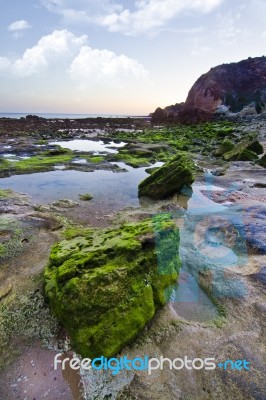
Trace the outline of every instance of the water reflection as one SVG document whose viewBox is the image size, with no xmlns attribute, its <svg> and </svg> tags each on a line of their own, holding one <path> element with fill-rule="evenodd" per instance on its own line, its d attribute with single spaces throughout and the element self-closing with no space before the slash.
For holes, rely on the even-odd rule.
<svg viewBox="0 0 266 400">
<path fill-rule="evenodd" d="M 127 172 L 117 172 L 101 170 L 97 170 L 92 172 L 84 172 L 72 170 L 61 170 L 23 175 L 16 175 L 6 178 L 0 180 L 2 189 L 10 188 L 18 192 L 26 192 L 31 196 L 34 203 L 42 204 L 49 203 L 65 198 L 78 201 L 80 193 L 91 193 L 94 197 L 90 203 L 93 204 L 101 205 L 105 208 L 112 208 L 116 209 L 127 206 L 139 206 L 138 193 L 138 183 L 148 175 L 143 168 L 133 168 L 121 162 L 117 164 Z M 161 163 L 157 163 L 153 165 L 158 167 Z"/>
<path fill-rule="evenodd" d="M 83 139 L 85 140 L 79 139 L 74 139 L 76 140 L 50 142 L 49 144 L 52 145 L 58 145 L 64 148 L 69 149 L 73 151 L 77 151 L 92 152 L 95 154 L 106 153 L 117 153 L 117 150 L 114 148 L 119 148 L 123 147 L 127 143 L 123 142 L 116 143 L 113 141 L 106 141 L 98 140 L 96 141 Z"/>
</svg>

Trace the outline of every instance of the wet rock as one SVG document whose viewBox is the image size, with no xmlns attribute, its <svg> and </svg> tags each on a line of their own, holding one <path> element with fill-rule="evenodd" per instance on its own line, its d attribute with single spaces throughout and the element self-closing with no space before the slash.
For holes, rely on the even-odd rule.
<svg viewBox="0 0 266 400">
<path fill-rule="evenodd" d="M 139 184 L 139 196 L 145 196 L 156 199 L 161 199 L 166 198 L 175 193 L 179 191 L 184 185 L 189 186 L 193 183 L 194 179 L 194 164 L 185 153 L 179 153 L 178 155 L 156 171 L 151 175 Z"/>
<path fill-rule="evenodd" d="M 78 205 L 78 203 L 73 201 L 69 199 L 61 199 L 56 202 L 52 203 L 52 206 L 56 208 L 73 208 Z"/>
<path fill-rule="evenodd" d="M 79 196 L 80 200 L 87 201 L 89 201 L 93 199 L 93 195 L 92 195 L 89 193 L 85 194 L 80 194 Z"/>
<path fill-rule="evenodd" d="M 123 225 L 120 229 L 91 230 L 87 228 L 82 235 L 80 230 L 69 239 L 57 244 L 52 248 L 49 264 L 45 271 L 45 292 L 54 313 L 66 328 L 71 338 L 74 349 L 83 356 L 94 358 L 100 355 L 110 357 L 117 353 L 125 344 L 132 340 L 154 315 L 157 308 L 165 303 L 168 298 L 169 293 L 167 289 L 176 282 L 180 262 L 178 253 L 179 239 L 179 232 L 168 217 L 159 217 L 153 221 L 149 220 L 139 223 Z"/>
</svg>

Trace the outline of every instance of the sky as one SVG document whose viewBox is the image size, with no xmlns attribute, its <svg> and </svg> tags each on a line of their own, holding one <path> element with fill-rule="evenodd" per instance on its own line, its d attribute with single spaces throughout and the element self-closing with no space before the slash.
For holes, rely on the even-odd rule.
<svg viewBox="0 0 266 400">
<path fill-rule="evenodd" d="M 0 0 L 0 112 L 70 113 L 146 115 L 158 108 L 184 101 L 190 88 L 197 79 L 213 67 L 220 64 L 239 61 L 251 57 L 266 55 L 266 0 L 23 0 Z"/>
</svg>

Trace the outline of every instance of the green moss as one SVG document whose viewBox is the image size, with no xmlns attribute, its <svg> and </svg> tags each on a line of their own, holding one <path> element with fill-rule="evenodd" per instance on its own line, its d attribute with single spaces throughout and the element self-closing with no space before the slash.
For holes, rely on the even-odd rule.
<svg viewBox="0 0 266 400">
<path fill-rule="evenodd" d="M 194 165 L 186 153 L 180 153 L 164 165 L 139 184 L 139 196 L 147 196 L 152 198 L 159 199 L 165 198 L 177 192 L 185 185 L 190 186 L 194 180 Z"/>
<path fill-rule="evenodd" d="M 240 153 L 237 159 L 239 161 L 251 161 L 258 160 L 258 155 L 254 152 L 247 149 L 246 149 L 241 153 Z"/>
<path fill-rule="evenodd" d="M 106 357 L 111 357 L 120 351 L 121 347 L 121 343 L 127 343 L 133 339 L 146 324 L 155 314 L 155 308 L 153 298 L 153 292 L 151 286 L 147 286 L 143 285 L 138 287 L 138 291 L 129 299 L 120 303 L 117 307 L 106 312 L 104 318 L 99 323 L 89 327 L 84 327 L 73 332 L 73 339 L 79 349 L 81 354 L 89 354 L 92 359 L 102 354 Z"/>
<path fill-rule="evenodd" d="M 0 245 L 0 256 L 4 255 L 5 251 L 5 248 L 3 244 L 1 242 Z"/>
<path fill-rule="evenodd" d="M 48 144 L 48 140 L 42 139 L 37 142 L 39 145 L 44 145 Z"/>
<path fill-rule="evenodd" d="M 6 215 L 4 214 L 0 216 L 0 238 L 1 244 L 0 259 L 0 264 L 2 260 L 11 259 L 18 256 L 23 250 L 25 245 L 23 243 L 23 239 L 27 238 L 30 243 L 33 239 L 32 233 L 34 236 L 34 231 L 29 230 L 29 228 L 21 221 L 12 216 Z"/>
<path fill-rule="evenodd" d="M 84 194 L 80 194 L 79 196 L 80 200 L 87 201 L 89 201 L 93 199 L 93 195 L 92 195 L 88 193 Z"/>
<path fill-rule="evenodd" d="M 94 163 L 102 163 L 105 159 L 105 157 L 103 156 L 94 156 L 92 157 L 84 157 L 88 160 L 87 161 Z"/>
<path fill-rule="evenodd" d="M 151 161 L 155 161 L 154 156 L 153 158 L 147 157 L 149 158 L 140 157 L 136 154 L 132 156 L 129 152 L 123 151 L 125 152 L 119 152 L 119 153 L 108 156 L 108 159 L 112 161 L 121 161 L 130 166 L 134 168 L 144 167 L 150 165 Z"/>
<path fill-rule="evenodd" d="M 72 153 L 71 150 L 64 148 L 58 145 L 56 145 L 51 149 L 47 150 L 42 153 L 43 155 L 52 156 L 59 155 L 70 154 Z"/>
<path fill-rule="evenodd" d="M 53 167 L 55 165 L 59 164 L 63 164 L 72 160 L 73 156 L 72 152 L 70 153 L 68 152 L 63 154 L 57 155 L 46 155 L 34 156 L 28 159 L 22 160 L 16 163 L 15 165 L 15 169 L 17 172 L 19 171 L 23 172 L 42 170 Z"/>
<path fill-rule="evenodd" d="M 215 152 L 215 156 L 221 156 L 225 153 L 234 149 L 234 145 L 235 146 L 233 142 L 227 139 L 223 139 L 225 140 L 220 144 L 218 148 Z"/>
<path fill-rule="evenodd" d="M 73 154 L 70 150 L 61 154 L 51 155 L 50 153 L 44 152 L 40 155 L 31 157 L 27 159 L 22 160 L 15 162 L 11 162 L 4 159 L 4 162 L 0 162 L 0 172 L 4 173 L 7 172 L 11 174 L 29 173 L 33 172 L 46 171 L 52 169 L 55 165 L 67 163 L 73 159 Z"/>
<path fill-rule="evenodd" d="M 7 190 L 3 189 L 0 189 L 0 199 L 4 199 L 12 196 L 12 190 L 6 189 Z"/>
<path fill-rule="evenodd" d="M 167 301 L 169 294 L 167 289 L 176 282 L 180 265 L 180 261 L 178 253 L 179 239 L 179 232 L 168 216 L 164 216 L 163 221 L 153 221 L 149 220 L 135 224 L 128 224 L 116 229 L 90 230 L 79 228 L 68 231 L 67 236 L 73 238 L 64 240 L 52 247 L 49 264 L 45 270 L 45 292 L 54 313 L 67 329 L 71 337 L 73 346 L 82 356 L 91 357 L 102 355 L 109 357 L 115 354 L 127 343 L 134 338 L 153 316 L 157 308 Z"/>
<path fill-rule="evenodd" d="M 264 149 L 263 148 L 263 147 L 259 141 L 257 140 L 255 140 L 252 144 L 247 147 L 247 150 L 249 150 L 256 153 L 258 155 L 263 154 Z"/>
</svg>

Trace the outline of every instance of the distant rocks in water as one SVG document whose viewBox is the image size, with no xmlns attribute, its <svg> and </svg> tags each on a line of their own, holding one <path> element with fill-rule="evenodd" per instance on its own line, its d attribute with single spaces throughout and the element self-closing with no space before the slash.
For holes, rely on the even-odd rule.
<svg viewBox="0 0 266 400">
<path fill-rule="evenodd" d="M 146 196 L 155 199 L 164 199 L 181 190 L 184 185 L 189 186 L 193 183 L 194 179 L 194 164 L 186 153 L 181 153 L 180 153 L 152 174 L 139 184 L 139 196 Z"/>
<path fill-rule="evenodd" d="M 89 193 L 85 193 L 87 194 L 80 194 L 79 196 L 80 200 L 87 201 L 89 201 L 93 199 L 93 195 Z"/>
<path fill-rule="evenodd" d="M 46 118 L 35 115 L 28 115 L 24 118 L 27 120 L 37 121 L 42 120 L 46 120 L 44 119 Z"/>
<path fill-rule="evenodd" d="M 68 331 L 74 348 L 81 356 L 93 358 L 101 356 L 111 357 L 120 351 L 122 347 L 134 338 L 153 317 L 158 307 L 164 305 L 169 298 L 173 287 L 177 279 L 180 266 L 179 249 L 179 230 L 167 215 L 160 215 L 150 219 L 137 223 L 126 224 L 119 228 L 97 230 L 70 227 L 66 235 L 69 238 L 53 246 L 50 257 L 50 261 L 45 271 L 45 292 L 54 313 Z"/>
<path fill-rule="evenodd" d="M 251 58 L 235 63 L 223 64 L 213 68 L 208 72 L 200 77 L 194 84 L 189 92 L 185 103 L 177 104 L 173 106 L 169 106 L 164 109 L 158 108 L 152 115 L 152 123 L 165 122 L 171 122 L 190 123 L 203 122 L 218 116 L 235 113 L 239 113 L 241 117 L 252 114 L 255 115 L 266 112 L 266 56 Z"/>
</svg>

